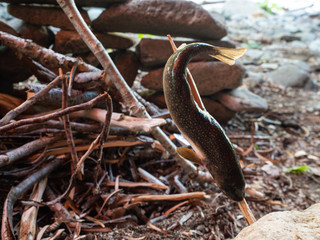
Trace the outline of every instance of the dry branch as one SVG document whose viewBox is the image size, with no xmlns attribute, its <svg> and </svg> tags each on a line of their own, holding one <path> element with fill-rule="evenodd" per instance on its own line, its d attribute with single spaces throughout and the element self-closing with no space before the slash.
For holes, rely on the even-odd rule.
<svg viewBox="0 0 320 240">
<path fill-rule="evenodd" d="M 168 195 L 143 195 L 133 198 L 132 201 L 133 203 L 140 202 L 159 201 L 179 201 L 191 199 L 202 198 L 206 198 L 206 196 L 205 192 L 193 192 L 191 193 L 174 194 Z"/>
<path fill-rule="evenodd" d="M 41 179 L 46 176 L 60 165 L 63 163 L 64 159 L 54 159 L 45 166 L 35 173 L 23 181 L 17 186 L 12 188 L 8 194 L 4 204 L 2 219 L 1 234 L 2 239 L 10 240 L 14 240 L 13 229 L 12 217 L 13 211 L 13 207 L 18 198 L 20 197 L 37 182 Z"/>
<path fill-rule="evenodd" d="M 20 240 L 24 240 L 35 239 L 37 218 L 38 208 L 37 206 L 32 206 L 30 207 L 25 207 L 25 209 L 22 215 L 21 220 L 20 226 L 19 237 Z M 37 202 L 41 202 L 43 194 L 47 184 L 47 177 L 44 177 L 39 183 L 35 185 L 32 193 L 30 197 L 30 200 Z"/>
<path fill-rule="evenodd" d="M 125 128 L 130 130 L 134 132 L 144 131 L 145 132 L 151 132 L 153 128 L 158 126 L 162 126 L 166 124 L 166 121 L 163 119 L 157 118 L 159 119 L 151 119 L 139 118 L 127 116 L 123 114 L 117 113 L 112 113 L 111 124 L 113 126 Z M 105 118 L 106 110 L 94 108 L 93 109 L 74 112 L 69 116 L 76 117 L 88 118 L 100 122 L 104 122 Z"/>
<path fill-rule="evenodd" d="M 86 64 L 86 63 L 75 58 L 70 57 L 57 53 L 52 50 L 42 47 L 38 44 L 34 43 L 30 40 L 23 39 L 4 32 L 0 31 L 0 36 L 1 44 L 5 46 L 9 47 L 22 54 L 40 63 L 44 66 L 54 71 L 59 68 L 62 68 L 63 72 L 67 72 L 70 71 L 76 62 L 79 61 L 78 69 L 80 72 L 95 71 L 100 71 L 100 70 L 90 65 Z"/>
<path fill-rule="evenodd" d="M 70 107 L 64 109 L 56 112 L 41 116 L 27 119 L 20 120 L 6 125 L 1 127 L 0 128 L 0 133 L 4 132 L 17 127 L 20 126 L 33 123 L 39 123 L 44 122 L 50 119 L 57 118 L 69 113 L 81 110 L 88 108 L 92 108 L 95 104 L 102 100 L 103 100 L 108 96 L 106 92 L 89 101 L 85 103 Z"/>
<path fill-rule="evenodd" d="M 55 80 L 50 83 L 44 88 L 36 94 L 34 95 L 30 98 L 26 100 L 26 101 L 16 108 L 8 112 L 0 121 L 0 126 L 2 126 L 6 124 L 20 114 L 25 111 L 30 107 L 37 102 L 37 100 L 45 95 L 49 92 L 49 90 L 58 85 L 62 79 L 61 77 L 57 77 Z"/>
<path fill-rule="evenodd" d="M 12 164 L 16 161 L 33 153 L 39 150 L 44 148 L 51 143 L 52 143 L 58 139 L 58 137 L 42 137 L 42 138 L 29 142 L 21 146 L 2 155 L 0 155 L 0 167 L 1 167 Z"/>
</svg>

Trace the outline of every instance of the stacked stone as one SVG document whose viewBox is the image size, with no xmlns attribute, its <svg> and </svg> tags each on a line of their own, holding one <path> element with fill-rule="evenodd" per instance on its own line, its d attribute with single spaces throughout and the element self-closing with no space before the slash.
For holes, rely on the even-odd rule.
<svg viewBox="0 0 320 240">
<path fill-rule="evenodd" d="M 218 46 L 229 47 L 235 47 L 232 42 L 220 40 L 227 35 L 226 26 L 221 16 L 215 13 L 209 13 L 200 6 L 190 1 L 172 0 L 131 0 L 108 6 L 96 19 L 91 22 L 86 11 L 81 11 L 85 21 L 92 29 L 94 33 L 107 49 L 118 49 L 111 54 L 117 66 L 130 86 L 135 79 L 140 79 L 143 87 L 154 90 L 157 92 L 147 98 L 162 107 L 165 107 L 162 89 L 162 79 L 163 67 L 172 52 L 170 45 L 165 36 L 169 34 L 174 37 L 184 37 L 183 41 L 175 41 L 178 46 L 182 43 L 205 42 Z M 201 55 L 188 65 L 195 80 L 201 96 L 208 111 L 221 122 L 225 123 L 234 116 L 237 111 L 263 111 L 267 109 L 267 105 L 265 101 L 244 88 L 240 88 L 245 71 L 241 65 L 237 64 L 230 66 Z M 54 50 L 63 54 L 71 53 L 75 56 L 79 56 L 95 66 L 95 61 L 91 61 L 89 50 L 76 32 L 64 13 L 57 6 L 9 5 L 8 10 L 10 14 L 30 24 L 38 26 L 51 26 L 61 29 L 54 35 Z M 114 34 L 110 32 L 137 33 L 157 35 L 159 37 L 142 38 L 134 51 L 129 50 L 135 44 L 132 39 Z M 100 0 L 94 0 L 91 6 L 101 6 L 113 1 Z M 90 1 L 79 1 L 85 3 L 90 5 Z M 138 75 L 138 67 L 141 71 Z"/>
</svg>

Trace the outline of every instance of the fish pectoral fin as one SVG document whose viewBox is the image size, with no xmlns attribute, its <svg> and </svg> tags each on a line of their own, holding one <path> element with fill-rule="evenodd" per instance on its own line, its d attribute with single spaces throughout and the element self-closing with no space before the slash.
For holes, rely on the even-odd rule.
<svg viewBox="0 0 320 240">
<path fill-rule="evenodd" d="M 213 47 L 217 50 L 218 50 L 219 54 L 215 55 L 210 55 L 210 56 L 219 60 L 229 65 L 233 65 L 234 64 L 236 59 L 240 58 L 246 51 L 248 49 L 244 48 L 237 49 L 231 48 L 217 47 Z"/>
<path fill-rule="evenodd" d="M 201 160 L 196 154 L 193 150 L 183 147 L 178 147 L 176 150 L 180 157 L 182 157 L 184 159 L 194 163 L 198 165 L 203 165 Z"/>
</svg>

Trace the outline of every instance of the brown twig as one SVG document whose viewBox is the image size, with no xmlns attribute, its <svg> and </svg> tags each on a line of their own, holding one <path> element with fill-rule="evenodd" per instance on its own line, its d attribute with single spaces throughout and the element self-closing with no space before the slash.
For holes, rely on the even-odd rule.
<svg viewBox="0 0 320 240">
<path fill-rule="evenodd" d="M 256 223 L 256 220 L 249 207 L 245 199 L 245 197 L 242 201 L 238 202 L 238 205 L 249 225 L 252 225 L 255 221 Z"/>
<path fill-rule="evenodd" d="M 64 55 L 57 53 L 52 50 L 42 47 L 38 44 L 34 43 L 30 40 L 23 39 L 4 32 L 0 31 L 0 39 L 2 45 L 7 46 L 40 63 L 44 66 L 52 70 L 59 68 L 63 68 L 61 69 L 65 72 L 71 71 L 70 70 L 78 60 L 76 58 L 68 57 Z M 78 68 L 80 72 L 95 71 L 100 71 L 100 70 L 90 65 L 89 65 L 82 61 L 79 61 Z"/>
<path fill-rule="evenodd" d="M 64 124 L 64 128 L 67 140 L 67 143 L 69 147 L 72 161 L 71 166 L 71 173 L 73 173 L 76 166 L 78 162 L 78 156 L 75 148 L 75 144 L 73 139 L 73 135 L 71 130 L 69 114 L 67 114 L 63 116 L 62 117 Z M 62 110 L 66 108 L 68 105 L 68 95 L 69 91 L 67 88 L 67 78 L 64 78 L 62 86 Z M 70 75 L 69 81 L 73 81 L 71 79 L 74 75 L 76 70 L 77 64 L 72 68 Z"/>
<path fill-rule="evenodd" d="M 45 148 L 48 144 L 52 143 L 58 139 L 60 138 L 57 136 L 55 137 L 43 137 L 39 139 L 29 142 L 21 146 L 2 155 L 0 155 L 0 167 L 1 167 L 12 164 L 18 160 L 31 154 L 41 149 Z"/>
<path fill-rule="evenodd" d="M 38 207 L 36 206 L 29 206 L 31 207 L 26 206 L 21 218 L 19 235 L 19 239 L 22 240 L 34 239 L 36 234 L 36 227 L 37 219 Z M 40 202 L 42 199 L 43 194 L 47 184 L 47 177 L 46 177 L 41 180 L 34 186 L 33 191 L 30 197 L 31 200 L 36 202 Z"/>
<path fill-rule="evenodd" d="M 206 196 L 205 192 L 193 192 L 191 193 L 174 194 L 166 195 L 143 195 L 136 197 L 131 200 L 133 202 L 131 203 L 140 202 L 159 201 L 179 201 L 197 198 L 206 198 Z"/>
<path fill-rule="evenodd" d="M 60 83 L 62 79 L 61 77 L 57 77 L 56 79 L 51 82 L 43 89 L 36 94 L 34 95 L 16 108 L 8 112 L 0 121 L 0 126 L 2 126 L 6 124 L 20 114 L 25 111 L 30 107 L 37 102 L 38 99 L 42 97 L 48 93 L 50 89 L 54 88 L 56 86 Z"/>
<path fill-rule="evenodd" d="M 108 108 L 105 116 L 105 120 L 104 125 L 100 133 L 92 143 L 86 152 L 81 158 L 77 164 L 76 169 L 76 174 L 80 174 L 80 171 L 82 175 L 84 174 L 83 167 L 84 162 L 97 145 L 98 143 L 100 146 L 100 153 L 102 153 L 102 151 L 104 143 L 104 138 L 108 136 L 109 132 L 110 125 L 112 113 L 112 101 L 110 95 L 106 93 L 108 97 L 107 98 L 107 108 Z"/>
<path fill-rule="evenodd" d="M 41 179 L 47 175 L 63 163 L 64 159 L 60 159 L 56 158 L 48 163 L 48 164 L 32 175 L 23 181 L 15 187 L 12 188 L 8 194 L 4 204 L 3 211 L 2 219 L 1 234 L 2 239 L 10 240 L 14 240 L 13 229 L 12 215 L 13 211 L 13 207 L 18 198 L 20 197 L 37 182 Z"/>
<path fill-rule="evenodd" d="M 50 119 L 57 118 L 69 113 L 89 108 L 93 107 L 95 104 L 104 99 L 108 97 L 106 93 L 104 93 L 89 101 L 85 103 L 74 106 L 69 107 L 59 111 L 42 116 L 27 119 L 23 119 L 6 125 L 1 127 L 0 128 L 0 133 L 17 127 L 20 126 L 33 123 L 40 123 L 46 121 Z"/>
</svg>

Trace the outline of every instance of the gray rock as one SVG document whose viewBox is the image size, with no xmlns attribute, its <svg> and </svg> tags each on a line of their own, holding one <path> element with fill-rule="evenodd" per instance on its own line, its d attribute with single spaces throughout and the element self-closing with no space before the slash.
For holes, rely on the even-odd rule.
<svg viewBox="0 0 320 240">
<path fill-rule="evenodd" d="M 309 46 L 309 49 L 316 55 L 320 56 L 320 39 L 315 39 L 317 40 L 312 41 Z"/>
<path fill-rule="evenodd" d="M 8 5 L 8 12 L 12 15 L 25 21 L 32 24 L 48 26 L 52 26 L 67 30 L 75 30 L 72 24 L 61 8 L 57 7 L 45 7 L 26 5 L 25 6 L 21 5 Z M 81 10 L 80 12 L 86 23 L 90 25 L 90 20 L 86 11 Z"/>
<path fill-rule="evenodd" d="M 272 72 L 271 72 L 267 75 L 269 80 L 272 82 L 285 88 L 290 87 L 304 88 L 311 84 L 308 82 L 312 81 L 310 77 L 310 74 L 296 65 L 294 64 L 286 64 L 288 65 L 281 66 L 276 70 Z"/>
<path fill-rule="evenodd" d="M 71 53 L 78 54 L 85 53 L 90 51 L 86 44 L 83 41 L 78 33 L 73 31 L 69 31 L 61 30 L 55 36 L 55 41 L 53 50 L 60 53 Z M 122 37 L 115 35 L 99 33 L 95 33 L 96 36 L 100 41 L 105 48 L 119 49 L 123 49 L 130 48 L 134 44 L 132 40 L 127 38 Z"/>
<path fill-rule="evenodd" d="M 264 54 L 262 50 L 258 49 L 254 49 L 251 48 L 247 49 L 247 50 L 244 57 L 247 59 L 254 60 L 255 60 L 255 61 L 260 59 L 263 55 Z"/>
<path fill-rule="evenodd" d="M 268 105 L 265 99 L 251 92 L 247 89 L 243 87 L 242 87 L 226 92 L 220 92 L 215 95 L 218 101 L 223 105 L 229 109 L 236 112 L 244 111 L 249 112 L 264 112 L 268 109 Z"/>
<path fill-rule="evenodd" d="M 165 36 L 168 34 L 175 36 L 189 37 L 199 39 L 220 39 L 227 34 L 226 26 L 220 19 L 214 18 L 205 10 L 200 6 L 191 1 L 171 0 L 132 0 L 122 4 L 114 5 L 104 11 L 97 19 L 92 22 L 92 27 L 96 30 L 102 32 L 123 32 L 146 33 Z"/>
<path fill-rule="evenodd" d="M 164 66 L 166 62 L 173 52 L 172 48 L 167 38 L 159 38 L 155 39 L 151 38 L 142 38 L 137 48 L 139 54 L 139 58 L 143 69 L 153 68 L 160 67 Z M 215 46 L 228 47 L 235 47 L 235 45 L 228 41 L 220 41 L 206 41 L 205 42 Z M 205 56 L 198 56 L 194 57 L 193 61 L 205 60 L 212 59 L 207 53 Z M 177 47 L 184 43 L 188 44 L 191 43 L 199 41 L 174 41 Z"/>
<path fill-rule="evenodd" d="M 291 240 L 295 239 L 312 240 L 316 240 L 320 239 L 320 203 L 318 203 L 301 212 L 293 210 L 291 211 L 276 212 L 272 213 L 266 215 L 250 226 L 243 229 L 234 239 L 235 240 L 279 240 Z"/>
<path fill-rule="evenodd" d="M 224 5 L 223 8 L 223 12 L 225 16 L 236 17 L 246 17 L 251 16 L 255 14 L 265 14 L 265 13 L 258 5 L 258 4 L 252 1 L 244 0 L 245 1 L 231 0 L 226 0 Z"/>
<path fill-rule="evenodd" d="M 224 63 L 212 61 L 213 62 L 199 62 L 189 63 L 188 67 L 194 79 L 198 89 L 200 95 L 204 96 L 208 96 L 225 89 L 233 89 L 242 85 L 242 78 L 244 74 L 244 70 L 241 66 L 236 64 L 232 66 L 230 66 Z M 150 72 L 145 76 L 142 79 L 141 83 L 144 87 L 160 91 L 162 91 L 162 86 L 163 68 L 159 68 L 161 69 L 154 70 Z"/>
</svg>

